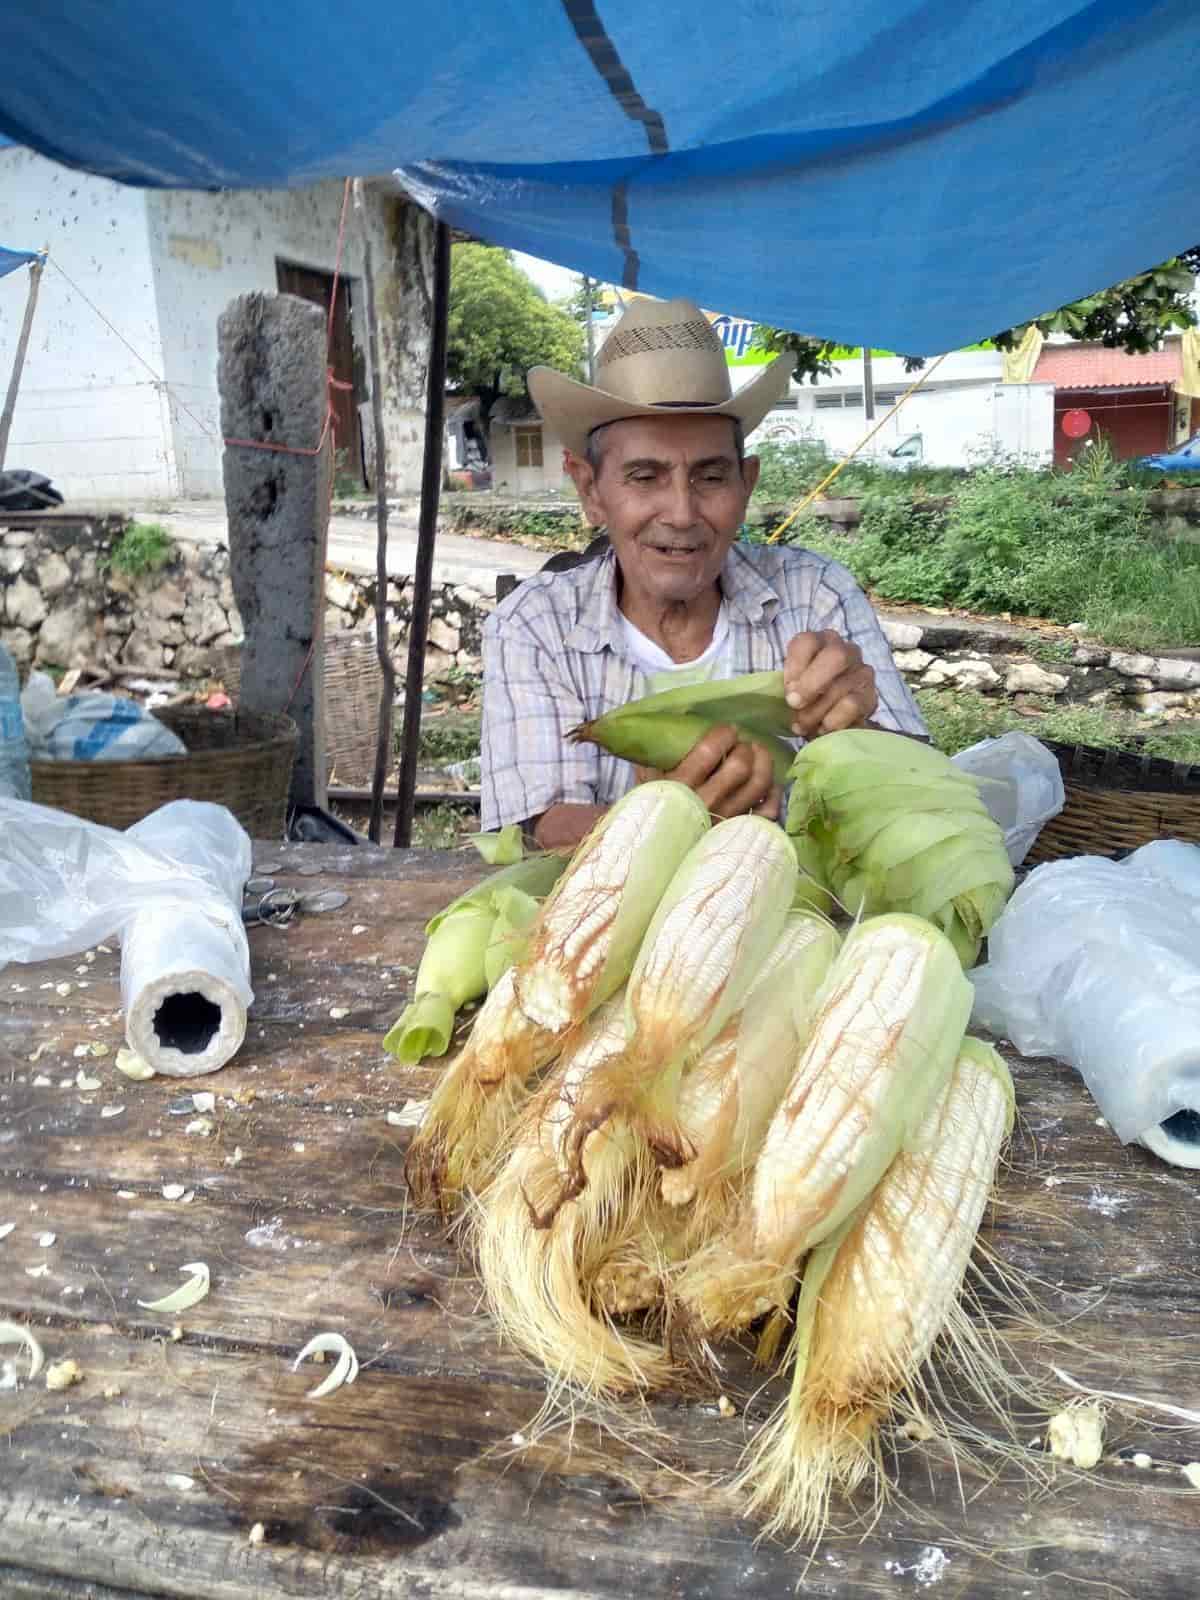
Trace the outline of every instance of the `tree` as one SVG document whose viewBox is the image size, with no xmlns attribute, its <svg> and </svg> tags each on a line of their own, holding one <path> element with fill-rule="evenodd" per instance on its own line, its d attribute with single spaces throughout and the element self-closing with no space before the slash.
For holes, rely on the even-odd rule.
<svg viewBox="0 0 1200 1600">
<path fill-rule="evenodd" d="M 1196 326 L 1199 320 L 1191 298 L 1200 269 L 1199 246 L 1114 286 L 1032 319 L 1044 333 L 1067 333 L 1078 339 L 1095 341 L 1136 354 L 1155 350 L 1164 335 L 1174 330 Z M 836 343 L 760 324 L 755 333 L 755 346 L 774 352 L 794 351 L 796 359 L 795 380 L 816 382 L 819 377 L 832 375 Z M 1026 322 L 992 335 L 992 342 L 1003 351 L 1017 346 L 1031 322 Z M 924 365 L 924 357 L 904 357 L 906 370 L 917 371 Z"/>
<path fill-rule="evenodd" d="M 1200 269 L 1199 246 L 1114 286 L 1032 319 L 1044 333 L 1066 333 L 1077 339 L 1095 341 L 1136 354 L 1155 350 L 1166 333 L 1195 326 L 1198 320 L 1191 298 Z M 993 336 L 993 341 L 1000 349 L 1010 349 L 1019 343 L 1029 325 L 1028 321 Z"/>
<path fill-rule="evenodd" d="M 480 396 L 482 428 L 487 432 L 490 409 L 501 396 L 525 396 L 525 373 L 530 367 L 544 363 L 577 377 L 581 372 L 584 332 L 566 311 L 552 305 L 514 263 L 509 251 L 472 242 L 453 244 L 448 321 L 447 377 L 454 387 Z"/>
</svg>

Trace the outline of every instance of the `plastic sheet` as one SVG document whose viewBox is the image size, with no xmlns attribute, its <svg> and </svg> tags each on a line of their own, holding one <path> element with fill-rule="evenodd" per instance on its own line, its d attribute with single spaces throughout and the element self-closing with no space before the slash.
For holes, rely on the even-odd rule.
<svg viewBox="0 0 1200 1600">
<path fill-rule="evenodd" d="M 1061 811 L 1065 802 L 1065 790 L 1058 761 L 1047 747 L 1030 735 L 1020 732 L 1013 732 L 978 742 L 952 757 L 953 763 L 981 780 L 980 794 L 991 816 L 1003 830 L 1010 864 L 1020 866 L 1044 824 Z"/>
<path fill-rule="evenodd" d="M 71 955 L 114 935 L 122 941 L 121 990 L 128 1043 L 160 1072 L 182 1077 L 214 1071 L 232 1057 L 244 1038 L 247 1009 L 253 998 L 249 982 L 249 951 L 240 911 L 243 884 L 251 872 L 250 839 L 229 811 L 212 803 L 172 801 L 123 833 L 45 807 L 0 799 L 0 968 L 9 961 L 29 962 Z"/>
<path fill-rule="evenodd" d="M 1077 1068 L 1117 1137 L 1125 1143 L 1138 1139 L 1177 1165 L 1200 1165 L 1200 847 L 1165 840 L 1141 849 L 1120 863 L 1093 856 L 1052 862 L 1033 870 L 989 935 L 989 962 L 971 974 L 976 991 L 974 1022 L 1012 1041 L 1024 1055 L 1054 1055 Z"/>
</svg>

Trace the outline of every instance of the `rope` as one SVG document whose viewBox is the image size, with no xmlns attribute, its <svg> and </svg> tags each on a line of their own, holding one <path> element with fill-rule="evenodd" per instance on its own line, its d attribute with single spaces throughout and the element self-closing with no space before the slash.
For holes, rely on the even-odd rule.
<svg viewBox="0 0 1200 1600">
<path fill-rule="evenodd" d="M 47 254 L 44 259 L 66 282 L 76 295 L 89 306 L 99 319 L 149 374 L 155 383 L 167 393 L 172 402 L 192 418 L 206 435 L 214 439 L 218 436 L 207 423 L 193 412 L 174 392 L 164 378 L 160 376 L 90 298 L 58 263 L 53 257 Z"/>
<path fill-rule="evenodd" d="M 904 404 L 927 380 L 946 357 L 947 352 L 937 358 L 904 393 L 895 404 L 834 468 L 808 493 L 804 496 L 792 511 L 772 533 L 766 542 L 771 543 L 776 542 L 795 519 L 831 483 L 891 418 L 895 416 Z"/>
</svg>

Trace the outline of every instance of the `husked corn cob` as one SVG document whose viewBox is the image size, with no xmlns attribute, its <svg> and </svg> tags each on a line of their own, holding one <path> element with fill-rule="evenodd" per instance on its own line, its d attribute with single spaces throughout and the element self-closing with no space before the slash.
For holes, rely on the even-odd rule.
<svg viewBox="0 0 1200 1600">
<path fill-rule="evenodd" d="M 972 991 L 953 950 L 941 932 L 911 916 L 890 915 L 868 920 L 850 933 L 819 997 L 813 1027 L 783 1101 L 770 1124 L 752 1176 L 745 1213 L 728 1242 L 695 1257 L 679 1285 L 680 1296 L 710 1330 L 743 1326 L 766 1310 L 786 1304 L 795 1267 L 802 1256 L 836 1230 L 865 1199 L 939 1091 L 953 1067 L 970 1012 Z"/>
<path fill-rule="evenodd" d="M 620 1058 L 591 1077 L 573 1122 L 572 1145 L 577 1153 L 592 1128 L 617 1115 L 634 1123 L 664 1165 L 675 1165 L 690 1154 L 676 1124 L 675 1105 L 681 1070 L 717 1035 L 738 1008 L 781 934 L 798 877 L 795 857 L 781 829 L 762 818 L 743 816 L 720 823 L 694 847 L 672 880 L 648 930 L 629 979 L 626 995 L 628 1048 Z M 585 1181 L 577 1160 L 573 1164 L 575 1188 Z"/>
<path fill-rule="evenodd" d="M 608 811 L 578 850 L 546 900 L 531 931 L 527 951 L 515 968 L 516 995 L 525 1014 L 540 1026 L 559 1034 L 574 1026 L 625 982 L 646 930 L 672 877 L 691 849 L 709 830 L 709 817 L 700 799 L 683 785 L 662 781 L 639 785 Z"/>
<path fill-rule="evenodd" d="M 434 1202 L 449 1210 L 456 1204 L 463 1190 L 477 1186 L 493 1157 L 497 1144 L 521 1100 L 527 1081 L 559 1052 L 558 1036 L 532 1022 L 517 1004 L 513 969 L 508 969 L 487 995 L 462 1050 L 443 1074 L 434 1091 L 421 1126 L 411 1143 L 404 1170 L 412 1198 L 419 1204 Z"/>
<path fill-rule="evenodd" d="M 740 1010 L 682 1078 L 678 1103 L 680 1126 L 695 1155 L 680 1167 L 663 1170 L 662 1198 L 675 1207 L 694 1201 L 698 1190 L 738 1176 L 755 1160 L 771 1119 L 779 1105 L 812 1021 L 812 1008 L 840 945 L 840 937 L 829 923 L 815 913 L 800 911 L 790 914 L 780 938 Z"/>
<path fill-rule="evenodd" d="M 664 887 L 695 841 L 709 829 L 709 817 L 698 797 L 681 784 L 658 782 L 640 786 L 611 808 L 573 856 L 533 922 L 522 958 L 505 972 L 480 1011 L 466 1047 L 439 1084 L 407 1162 L 410 1187 L 419 1202 L 434 1194 L 451 1201 L 482 1177 L 522 1097 L 529 1077 L 553 1058 L 567 1035 L 624 982 Z"/>
<path fill-rule="evenodd" d="M 652 1193 L 653 1166 L 623 1126 L 596 1128 L 582 1154 L 591 1183 L 576 1200 L 561 1206 L 553 1204 L 562 1184 L 562 1137 L 588 1075 L 625 1048 L 623 996 L 610 1000 L 587 1022 L 547 1080 L 528 1102 L 513 1136 L 507 1161 L 479 1196 L 469 1225 L 487 1304 L 504 1336 L 544 1367 L 552 1386 L 596 1394 L 663 1385 L 672 1368 L 664 1350 L 615 1327 L 593 1282 L 604 1261 L 620 1254 L 641 1226 L 640 1207 Z"/>
<path fill-rule="evenodd" d="M 832 1488 L 850 1493 L 869 1475 L 882 1484 L 878 1429 L 902 1391 L 913 1384 L 939 1336 L 947 1330 L 961 1288 L 1003 1144 L 1013 1120 L 1013 1090 L 1008 1070 L 992 1048 L 974 1039 L 964 1039 L 953 1074 L 908 1145 L 896 1157 L 868 1202 L 808 1259 L 793 1341 L 795 1367 L 790 1397 L 752 1447 L 738 1486 L 749 1494 L 751 1510 L 769 1515 L 769 1529 L 817 1536 L 825 1526 Z"/>
</svg>

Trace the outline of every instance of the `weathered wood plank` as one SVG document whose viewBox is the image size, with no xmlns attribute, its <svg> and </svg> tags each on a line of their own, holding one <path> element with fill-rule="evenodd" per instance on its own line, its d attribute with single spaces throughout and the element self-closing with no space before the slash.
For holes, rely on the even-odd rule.
<svg viewBox="0 0 1200 1600">
<path fill-rule="evenodd" d="M 500 1384 L 394 1374 L 381 1365 L 363 1369 L 357 1384 L 317 1403 L 304 1398 L 312 1374 L 292 1374 L 277 1357 L 140 1343 L 97 1329 L 60 1336 L 55 1349 L 78 1359 L 86 1375 L 83 1385 L 59 1396 L 24 1390 L 7 1442 L 0 1500 L 0 1553 L 21 1565 L 65 1576 L 85 1570 L 108 1585 L 192 1600 L 241 1600 L 253 1596 L 532 1596 L 713 1596 L 790 1593 L 883 1596 L 929 1588 L 954 1596 L 1058 1594 L 1060 1581 L 1099 1586 L 1105 1593 L 1181 1597 L 1192 1594 L 1197 1500 L 1172 1490 L 1177 1476 L 1113 1466 L 1037 1499 L 1001 1477 L 960 1512 L 953 1464 L 925 1449 L 902 1474 L 909 1505 L 886 1510 L 873 1531 L 830 1539 L 815 1556 L 754 1540 L 712 1479 L 734 1464 L 745 1426 L 681 1408 L 672 1437 L 647 1451 L 582 1425 L 569 1452 L 561 1434 L 526 1443 L 530 1397 Z M 247 1538 L 255 1522 L 263 1522 L 267 1542 L 254 1549 Z M 968 1469 L 963 1482 L 968 1496 L 984 1486 Z"/>
<path fill-rule="evenodd" d="M 735 1357 L 721 1380 L 742 1414 L 724 1422 L 711 1400 L 663 1396 L 649 1415 L 663 1435 L 617 1438 L 580 1424 L 571 1456 L 560 1433 L 523 1447 L 543 1393 L 537 1371 L 497 1345 L 470 1278 L 433 1222 L 403 1217 L 402 1157 L 409 1131 L 386 1124 L 385 1110 L 426 1095 L 439 1066 L 400 1070 L 381 1053 L 379 1036 L 404 1003 L 427 916 L 483 871 L 472 857 L 260 845 L 281 884 L 345 886 L 352 898 L 341 911 L 251 933 L 257 1003 L 243 1052 L 207 1080 L 128 1083 L 113 1068 L 120 1033 L 116 955 L 0 973 L 0 1220 L 19 1224 L 0 1245 L 0 1311 L 37 1327 L 51 1357 L 73 1354 L 87 1373 L 83 1385 L 59 1396 L 29 1386 L 0 1396 L 0 1594 L 128 1600 L 134 1597 L 484 1596 L 726 1596 L 744 1593 L 889 1596 L 933 1587 L 946 1596 L 1058 1596 L 1068 1582 L 1112 1593 L 1189 1596 L 1200 1502 L 1179 1474 L 1195 1439 L 1113 1419 L 1108 1448 L 1144 1449 L 1163 1464 L 1144 1472 L 1114 1463 L 1032 1498 L 1017 1477 L 988 1481 L 932 1443 L 912 1449 L 900 1466 L 904 1503 L 810 1556 L 760 1544 L 716 1489 L 776 1396 Z M 1042 1316 L 1058 1336 L 1024 1350 L 1039 1377 L 1053 1360 L 1083 1381 L 1200 1408 L 1194 1340 L 1200 1283 L 1194 1268 L 1200 1180 L 1115 1143 L 1075 1074 L 1056 1064 L 1013 1060 L 1022 1120 L 988 1235 L 999 1258 L 1032 1276 Z M 290 1374 L 290 1353 L 323 1326 L 345 1331 L 365 1365 L 357 1385 L 319 1403 L 302 1398 L 316 1373 Z M 136 1307 L 175 1285 L 177 1265 L 200 1258 L 213 1267 L 210 1299 L 174 1320 Z M 216 1093 L 218 1134 L 199 1139 L 170 1108 L 197 1089 Z M 162 1199 L 164 1179 L 196 1189 L 190 1205 Z M 172 1320 L 186 1329 L 179 1345 L 148 1338 Z M 111 1048 L 105 1058 L 75 1057 L 74 1048 L 98 1040 Z M 102 1085 L 85 1094 L 72 1081 L 81 1067 Z M 261 1519 L 268 1543 L 252 1550 L 246 1533 Z M 193 1490 L 171 1490 L 168 1473 L 194 1477 Z M 970 1502 L 965 1518 L 956 1502 L 959 1470 Z M 23 1269 L 43 1259 L 50 1272 L 33 1279 Z M 302 861 L 336 871 L 299 875 Z"/>
</svg>

